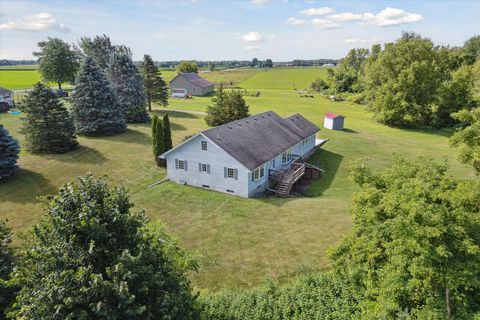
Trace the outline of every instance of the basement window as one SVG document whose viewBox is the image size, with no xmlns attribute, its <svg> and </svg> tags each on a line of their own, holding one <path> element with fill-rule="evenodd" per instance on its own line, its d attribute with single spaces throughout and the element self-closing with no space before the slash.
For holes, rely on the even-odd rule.
<svg viewBox="0 0 480 320">
<path fill-rule="evenodd" d="M 235 193 L 234 190 L 228 189 L 226 189 L 226 192 L 231 193 Z"/>
</svg>

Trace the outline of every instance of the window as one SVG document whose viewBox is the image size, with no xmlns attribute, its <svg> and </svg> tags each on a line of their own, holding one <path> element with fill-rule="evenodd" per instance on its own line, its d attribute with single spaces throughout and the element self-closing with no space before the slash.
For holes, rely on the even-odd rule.
<svg viewBox="0 0 480 320">
<path fill-rule="evenodd" d="M 275 164 L 276 160 L 274 159 L 272 160 L 271 161 L 270 166 L 271 168 L 275 168 Z"/>
<path fill-rule="evenodd" d="M 208 185 L 202 184 L 202 187 L 205 188 L 210 188 L 210 186 Z"/>
<path fill-rule="evenodd" d="M 202 164 L 202 170 L 203 172 L 207 172 L 207 165 L 206 164 Z"/>
<path fill-rule="evenodd" d="M 209 164 L 205 164 L 199 163 L 198 168 L 200 173 L 201 172 L 210 173 L 210 166 Z"/>
<path fill-rule="evenodd" d="M 183 160 L 178 160 L 178 169 L 183 170 L 185 170 L 185 161 Z"/>
<path fill-rule="evenodd" d="M 292 153 L 291 149 L 287 150 L 286 152 L 282 154 L 282 163 L 287 163 L 291 161 L 292 157 Z"/>
<path fill-rule="evenodd" d="M 227 168 L 227 177 L 229 178 L 233 178 L 235 177 L 235 173 L 233 168 Z"/>
<path fill-rule="evenodd" d="M 230 193 L 234 193 L 234 190 L 228 189 L 226 189 L 226 192 Z"/>
<path fill-rule="evenodd" d="M 201 141 L 201 150 L 206 151 L 207 151 L 207 141 Z"/>
<path fill-rule="evenodd" d="M 254 180 L 258 180 L 262 178 L 263 178 L 265 172 L 264 167 L 263 165 L 262 167 L 258 168 L 254 171 L 253 171 L 252 175 Z"/>
</svg>

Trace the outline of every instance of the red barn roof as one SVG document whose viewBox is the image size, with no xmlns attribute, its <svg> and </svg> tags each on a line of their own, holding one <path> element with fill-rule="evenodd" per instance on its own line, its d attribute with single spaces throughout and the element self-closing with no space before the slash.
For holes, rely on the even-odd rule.
<svg viewBox="0 0 480 320">
<path fill-rule="evenodd" d="M 340 117 L 342 117 L 343 119 L 344 116 L 337 114 L 329 112 L 328 111 L 325 115 L 326 118 L 333 119 Z"/>
</svg>

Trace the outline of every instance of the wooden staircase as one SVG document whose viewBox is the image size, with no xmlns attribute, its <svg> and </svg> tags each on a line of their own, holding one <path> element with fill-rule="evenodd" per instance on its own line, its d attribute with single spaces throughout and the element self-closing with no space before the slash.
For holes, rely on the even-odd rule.
<svg viewBox="0 0 480 320">
<path fill-rule="evenodd" d="M 282 173 L 277 184 L 275 195 L 279 197 L 287 197 L 289 196 L 294 184 L 304 175 L 305 171 L 305 163 L 292 163 L 292 167 Z"/>
</svg>

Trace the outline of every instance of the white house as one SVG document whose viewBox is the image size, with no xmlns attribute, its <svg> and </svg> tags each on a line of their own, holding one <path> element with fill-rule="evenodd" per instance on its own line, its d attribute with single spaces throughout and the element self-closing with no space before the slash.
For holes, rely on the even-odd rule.
<svg viewBox="0 0 480 320">
<path fill-rule="evenodd" d="M 274 112 L 270 111 L 232 122 L 200 132 L 184 142 L 160 156 L 167 161 L 167 174 L 169 179 L 180 184 L 185 184 L 205 188 L 246 197 L 251 197 L 263 192 L 268 188 L 280 195 L 285 196 L 289 194 L 294 183 L 298 181 L 305 171 L 305 165 L 301 160 L 309 156 L 322 140 L 316 141 L 316 134 L 320 129 L 301 115 L 297 114 L 286 118 L 282 118 Z"/>
<path fill-rule="evenodd" d="M 325 114 L 324 121 L 324 127 L 333 130 L 343 130 L 344 128 L 344 116 L 337 114 L 329 112 Z"/>
</svg>

